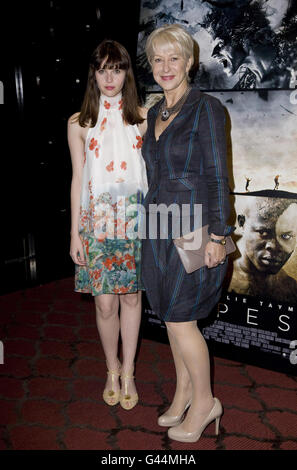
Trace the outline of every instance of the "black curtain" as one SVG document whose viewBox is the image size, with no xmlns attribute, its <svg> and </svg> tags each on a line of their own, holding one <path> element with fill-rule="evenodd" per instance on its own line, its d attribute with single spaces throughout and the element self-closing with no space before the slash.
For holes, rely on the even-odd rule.
<svg viewBox="0 0 297 470">
<path fill-rule="evenodd" d="M 0 77 L 4 90 L 4 104 L 0 105 L 1 132 L 2 188 L 2 223 L 1 238 L 2 252 L 0 256 L 1 270 L 4 274 L 5 279 L 0 288 L 2 293 L 33 284 L 38 284 L 72 275 L 74 266 L 69 256 L 71 164 L 67 141 L 66 129 L 69 116 L 79 110 L 85 89 L 90 55 L 97 45 L 105 38 L 115 39 L 122 43 L 130 53 L 135 64 L 140 5 L 140 0 L 118 2 L 87 0 L 83 2 L 54 1 L 13 2 L 7 6 L 1 21 L 7 26 L 2 31 L 2 44 Z"/>
</svg>

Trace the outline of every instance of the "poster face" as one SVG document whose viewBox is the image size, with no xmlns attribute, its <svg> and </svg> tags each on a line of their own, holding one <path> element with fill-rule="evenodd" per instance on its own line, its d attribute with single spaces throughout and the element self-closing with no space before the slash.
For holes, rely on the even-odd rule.
<svg viewBox="0 0 297 470">
<path fill-rule="evenodd" d="M 260 89 L 285 89 L 292 88 L 296 78 L 297 68 L 297 50 L 296 46 L 297 26 L 297 3 L 293 0 L 181 0 L 173 2 L 172 0 L 142 0 L 141 7 L 137 65 L 138 77 L 141 87 L 148 91 L 157 90 L 144 51 L 146 40 L 151 31 L 165 24 L 177 23 L 184 26 L 198 44 L 199 52 L 199 68 L 194 81 L 201 89 L 208 90 L 233 89 L 237 90 Z"/>
<path fill-rule="evenodd" d="M 240 359 L 284 372 L 296 374 L 297 370 L 296 350 L 297 344 L 297 198 L 284 198 L 246 195 L 235 195 L 236 227 L 233 237 L 238 249 L 229 265 L 230 273 L 226 280 L 226 289 L 220 301 L 216 319 L 203 329 L 204 337 L 212 344 L 214 351 L 224 354 L 234 347 Z"/>
<path fill-rule="evenodd" d="M 297 196 L 291 199 L 287 198 L 235 195 L 235 205 L 236 218 L 234 236 L 238 250 L 233 259 L 231 280 L 228 286 L 228 291 L 238 294 L 255 296 L 259 298 L 297 306 L 297 252 L 296 248 L 297 238 Z"/>
</svg>

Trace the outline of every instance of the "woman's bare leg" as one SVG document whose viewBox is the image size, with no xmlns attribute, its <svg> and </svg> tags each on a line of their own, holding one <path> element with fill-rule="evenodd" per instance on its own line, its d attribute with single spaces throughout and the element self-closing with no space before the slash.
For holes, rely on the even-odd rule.
<svg viewBox="0 0 297 470">
<path fill-rule="evenodd" d="M 118 310 L 119 312 L 119 299 L 117 294 L 105 294 L 95 297 L 96 319 L 97 326 L 105 356 L 108 370 L 117 371 L 119 367 L 118 352 L 118 346 L 120 326 Z M 110 389 L 112 388 L 112 378 L 108 374 L 105 388 Z M 118 391 L 120 387 L 118 377 L 115 377 L 113 389 L 114 391 Z"/>
<path fill-rule="evenodd" d="M 167 328 L 174 337 L 182 358 L 187 369 L 192 383 L 192 403 L 186 417 L 181 425 L 182 429 L 187 432 L 192 432 L 198 429 L 210 411 L 214 403 L 211 389 L 210 376 L 210 364 L 208 348 L 204 338 L 197 326 L 197 321 L 189 322 L 175 323 L 171 322 L 166 324 Z"/>
<path fill-rule="evenodd" d="M 167 332 L 174 361 L 176 372 L 176 388 L 174 397 L 172 402 L 169 408 L 166 412 L 166 415 L 171 416 L 179 416 L 183 411 L 186 405 L 191 398 L 192 394 L 192 386 L 190 376 L 182 357 L 179 349 L 178 344 L 173 334 L 167 328 Z"/>
<path fill-rule="evenodd" d="M 134 364 L 138 341 L 141 318 L 141 290 L 136 293 L 126 294 L 120 294 L 120 329 L 122 341 L 122 350 L 123 354 L 121 375 L 127 375 L 132 376 L 134 372 Z M 136 394 L 136 388 L 133 379 L 127 381 L 128 387 L 128 393 L 132 395 Z M 124 393 L 123 389 L 122 393 Z"/>
</svg>

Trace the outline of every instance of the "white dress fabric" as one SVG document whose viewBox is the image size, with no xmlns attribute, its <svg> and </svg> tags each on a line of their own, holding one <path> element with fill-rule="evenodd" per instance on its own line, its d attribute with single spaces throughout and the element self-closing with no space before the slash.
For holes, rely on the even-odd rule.
<svg viewBox="0 0 297 470">
<path fill-rule="evenodd" d="M 148 188 L 145 164 L 141 153 L 142 139 L 137 126 L 124 124 L 122 116 L 122 96 L 120 94 L 111 98 L 101 94 L 98 118 L 95 127 L 89 129 L 86 140 L 84 157 L 80 211 L 79 230 L 87 265 L 75 265 L 75 291 L 79 292 L 90 293 L 94 296 L 104 294 L 123 294 L 136 292 L 143 289 L 141 281 L 141 241 L 139 234 L 142 212 L 137 204 L 142 204 Z"/>
<path fill-rule="evenodd" d="M 141 203 L 148 189 L 145 164 L 141 154 L 142 139 L 137 125 L 128 125 L 123 123 L 122 112 L 122 96 L 119 94 L 114 97 L 108 97 L 101 94 L 98 118 L 95 127 L 89 129 L 86 140 L 81 199 L 79 232 L 95 232 L 100 232 L 102 215 L 102 207 L 106 208 L 105 204 L 109 204 L 115 209 L 115 204 L 122 205 L 124 197 L 127 206 L 134 203 Z M 112 238 L 122 234 L 111 233 L 113 229 L 111 224 L 102 231 L 102 237 Z M 113 216 L 116 220 L 115 210 Z M 105 213 L 105 222 L 107 217 Z"/>
</svg>

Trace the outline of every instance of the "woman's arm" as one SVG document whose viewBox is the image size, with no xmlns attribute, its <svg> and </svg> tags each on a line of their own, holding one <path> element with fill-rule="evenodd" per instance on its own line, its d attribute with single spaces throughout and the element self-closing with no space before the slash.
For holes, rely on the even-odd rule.
<svg viewBox="0 0 297 470">
<path fill-rule="evenodd" d="M 86 263 L 84 258 L 82 243 L 79 234 L 79 223 L 80 205 L 81 187 L 84 156 L 84 141 L 82 129 L 77 120 L 78 112 L 69 118 L 68 122 L 67 133 L 72 165 L 72 176 L 70 197 L 71 199 L 71 234 L 70 255 L 75 263 L 82 265 Z"/>
<path fill-rule="evenodd" d="M 199 128 L 201 131 L 199 137 L 203 154 L 203 162 L 204 174 L 207 180 L 208 196 L 209 224 L 209 232 L 218 236 L 225 236 L 232 232 L 232 227 L 227 224 L 230 211 L 229 196 L 228 173 L 227 168 L 225 118 L 224 108 L 218 99 L 206 99 L 200 117 Z"/>
<path fill-rule="evenodd" d="M 208 203 L 209 233 L 212 238 L 218 239 L 223 238 L 232 232 L 233 228 L 226 223 L 230 213 L 228 175 L 227 167 L 226 148 L 225 113 L 222 105 L 218 99 L 206 99 L 200 118 L 201 119 L 199 128 L 201 129 L 200 137 L 201 147 L 203 154 L 203 161 L 204 173 L 207 180 L 208 196 Z M 209 242 L 206 247 L 206 251 L 205 256 L 209 267 L 215 266 L 226 258 L 225 246 L 213 242 Z"/>
<path fill-rule="evenodd" d="M 147 129 L 147 115 L 148 109 L 144 107 L 139 107 L 139 113 L 144 120 L 141 124 L 138 124 L 138 126 L 141 136 L 145 136 L 144 135 Z"/>
</svg>

